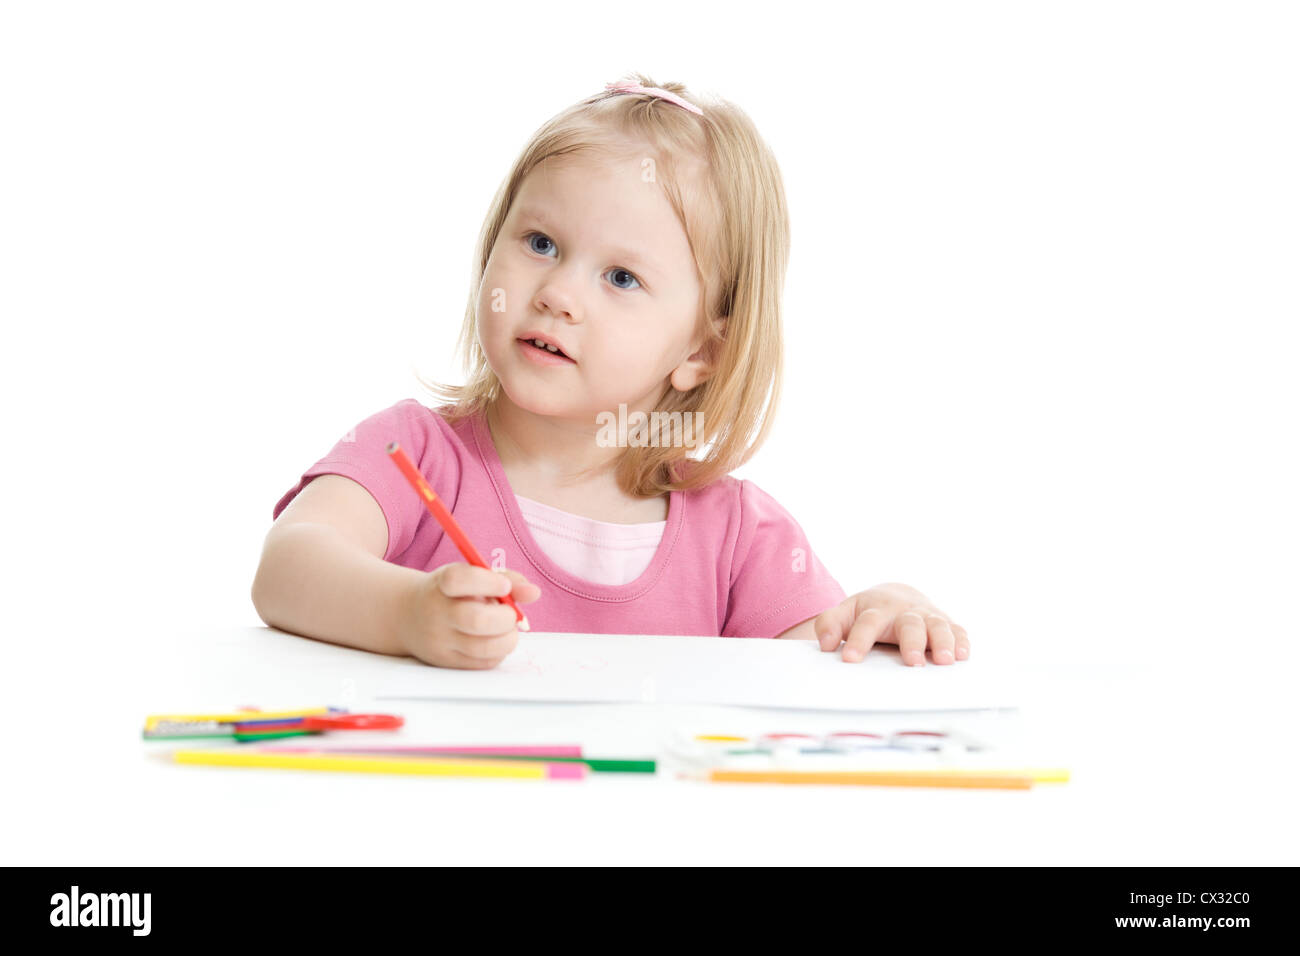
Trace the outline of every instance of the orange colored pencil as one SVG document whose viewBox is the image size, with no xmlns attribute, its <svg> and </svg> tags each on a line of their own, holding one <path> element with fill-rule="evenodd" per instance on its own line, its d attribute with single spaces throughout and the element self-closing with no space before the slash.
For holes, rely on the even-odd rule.
<svg viewBox="0 0 1300 956">
<path fill-rule="evenodd" d="M 714 768 L 706 774 L 706 779 L 715 782 L 781 783 L 790 784 L 835 784 L 914 787 L 939 787 L 1013 789 L 1032 789 L 1033 778 L 1024 774 L 969 771 L 805 771 Z"/>
<path fill-rule="evenodd" d="M 471 564 L 485 569 L 489 567 L 446 507 L 395 440 L 386 446 L 387 453 L 421 498 L 427 508 L 455 543 L 467 561 Z M 500 603 L 507 604 L 515 611 L 520 630 L 526 631 L 531 630 L 528 621 L 511 596 L 511 594 L 496 598 Z"/>
</svg>

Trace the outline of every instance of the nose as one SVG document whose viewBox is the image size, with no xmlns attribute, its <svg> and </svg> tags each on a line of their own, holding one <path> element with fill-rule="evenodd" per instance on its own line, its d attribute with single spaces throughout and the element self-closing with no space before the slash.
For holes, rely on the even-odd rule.
<svg viewBox="0 0 1300 956">
<path fill-rule="evenodd" d="M 559 318 L 569 322 L 580 321 L 582 312 L 580 298 L 576 290 L 578 278 L 567 270 L 556 270 L 548 276 L 547 281 L 539 288 L 533 304 L 540 312 L 548 312 Z"/>
</svg>

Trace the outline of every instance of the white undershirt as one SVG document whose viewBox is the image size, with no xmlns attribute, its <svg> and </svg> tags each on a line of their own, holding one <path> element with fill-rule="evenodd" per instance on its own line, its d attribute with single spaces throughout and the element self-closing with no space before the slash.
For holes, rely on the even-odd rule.
<svg viewBox="0 0 1300 956">
<path fill-rule="evenodd" d="M 666 520 L 633 524 L 603 522 L 577 515 L 516 495 L 520 510 L 536 543 L 555 564 L 582 579 L 605 585 L 621 585 L 633 581 L 648 568 L 657 551 L 667 524 Z"/>
</svg>

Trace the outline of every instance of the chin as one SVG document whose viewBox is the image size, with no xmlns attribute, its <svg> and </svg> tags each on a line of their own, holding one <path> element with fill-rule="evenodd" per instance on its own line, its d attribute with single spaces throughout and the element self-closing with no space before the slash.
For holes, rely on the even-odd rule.
<svg viewBox="0 0 1300 956">
<path fill-rule="evenodd" d="M 553 391 L 530 384 L 522 389 L 505 377 L 498 376 L 504 393 L 515 406 L 524 411 L 540 416 L 572 418 L 576 415 L 581 416 L 581 412 L 575 405 L 573 394 L 557 390 Z M 594 424 L 594 412 L 591 416 Z"/>
</svg>

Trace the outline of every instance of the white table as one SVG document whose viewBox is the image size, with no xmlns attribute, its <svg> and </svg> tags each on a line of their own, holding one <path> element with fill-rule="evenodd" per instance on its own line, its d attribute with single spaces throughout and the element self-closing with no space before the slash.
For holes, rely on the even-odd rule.
<svg viewBox="0 0 1300 956">
<path fill-rule="evenodd" d="M 1295 750 L 1264 705 L 1270 699 L 1258 670 L 1230 654 L 1160 675 L 1136 666 L 1121 675 L 1043 662 L 1021 714 L 1037 728 L 1059 735 L 1072 780 L 1066 785 L 1039 785 L 1030 792 L 724 784 L 678 780 L 672 774 L 597 774 L 577 783 L 408 777 L 177 765 L 158 756 L 172 745 L 142 742 L 139 733 L 146 713 L 193 712 L 204 707 L 341 705 L 357 711 L 401 712 L 408 741 L 517 739 L 525 726 L 531 740 L 580 743 L 633 756 L 651 753 L 669 721 L 752 722 L 755 729 L 827 727 L 825 712 L 730 710 L 699 706 L 488 703 L 376 700 L 374 695 L 395 669 L 425 665 L 319 642 L 265 628 L 165 632 L 158 625 L 123 629 L 135 642 L 81 650 L 80 701 L 51 714 L 41 733 L 12 742 L 29 772 L 9 791 L 10 863 L 55 865 L 434 864 L 942 864 L 1294 865 L 1297 845 L 1288 760 Z M 1139 723 L 1168 729 L 1168 739 L 1141 739 L 1126 729 Z M 1251 693 L 1224 700 L 1238 673 L 1251 675 Z"/>
</svg>

